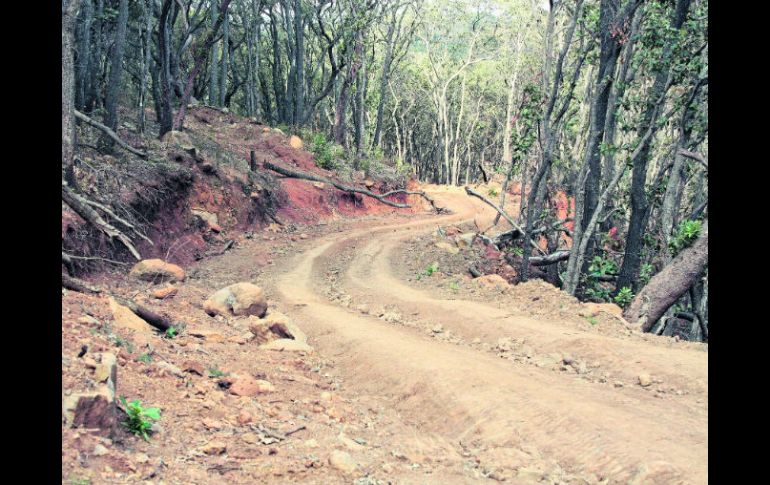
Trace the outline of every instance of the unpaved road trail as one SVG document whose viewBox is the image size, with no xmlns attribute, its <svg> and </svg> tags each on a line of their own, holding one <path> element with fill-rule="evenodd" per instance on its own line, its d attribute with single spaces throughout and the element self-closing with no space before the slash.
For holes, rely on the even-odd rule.
<svg viewBox="0 0 770 485">
<path fill-rule="evenodd" d="M 385 398 L 404 424 L 398 433 L 411 432 L 414 438 L 402 435 L 399 439 L 412 439 L 461 455 L 468 445 L 485 450 L 491 466 L 513 471 L 506 483 L 536 483 L 538 478 L 538 461 L 554 463 L 576 476 L 592 476 L 604 483 L 671 483 L 706 484 L 708 480 L 707 352 L 649 342 L 638 336 L 623 338 L 584 332 L 556 321 L 538 320 L 479 301 L 441 299 L 410 287 L 404 279 L 395 276 L 393 257 L 406 239 L 435 230 L 436 226 L 495 216 L 492 210 L 457 190 L 447 189 L 432 193 L 440 203 L 452 209 L 453 214 L 381 221 L 321 238 L 278 271 L 273 287 L 296 321 L 305 330 L 318 353 L 333 360 L 348 392 Z M 558 353 L 575 355 L 612 374 L 618 385 L 587 381 L 572 374 L 506 360 L 472 346 L 437 340 L 415 325 L 396 325 L 328 299 L 328 272 L 333 272 L 341 289 L 355 302 L 364 302 L 370 307 L 388 305 L 429 325 L 439 324 L 465 341 L 495 342 L 499 337 L 525 338 L 535 357 Z M 640 373 L 649 373 L 666 385 L 674 385 L 683 394 L 660 399 L 634 381 Z M 475 483 L 470 477 L 437 474 L 419 483 Z M 529 468 L 515 473 L 525 457 Z"/>
</svg>

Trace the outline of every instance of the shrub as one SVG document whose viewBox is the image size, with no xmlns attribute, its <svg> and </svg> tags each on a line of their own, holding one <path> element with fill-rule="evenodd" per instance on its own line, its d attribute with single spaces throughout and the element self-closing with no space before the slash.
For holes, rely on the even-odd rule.
<svg viewBox="0 0 770 485">
<path fill-rule="evenodd" d="M 153 422 L 161 418 L 159 408 L 143 408 L 139 400 L 134 400 L 128 403 L 125 397 L 121 396 L 120 400 L 125 408 L 128 418 L 123 424 L 127 428 L 129 432 L 142 437 L 149 442 L 148 432 L 152 426 Z"/>
<path fill-rule="evenodd" d="M 629 287 L 623 287 L 614 298 L 614 302 L 620 306 L 625 308 L 633 299 L 635 295 Z"/>
</svg>

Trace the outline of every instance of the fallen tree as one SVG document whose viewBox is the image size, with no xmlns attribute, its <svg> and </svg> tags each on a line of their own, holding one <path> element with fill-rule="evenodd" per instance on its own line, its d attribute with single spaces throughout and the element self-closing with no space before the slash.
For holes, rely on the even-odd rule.
<svg viewBox="0 0 770 485">
<path fill-rule="evenodd" d="M 151 243 L 153 242 L 145 236 L 138 232 L 134 226 L 129 224 L 102 205 L 91 201 L 71 190 L 66 181 L 62 180 L 62 200 L 85 220 L 93 225 L 106 234 L 111 239 L 116 239 L 122 243 L 131 253 L 138 260 L 142 260 L 141 256 L 128 236 L 121 231 L 104 220 L 96 210 L 91 207 L 92 205 L 101 209 L 128 227 L 143 238 Z"/>
<path fill-rule="evenodd" d="M 62 273 L 62 287 L 82 293 L 98 295 L 103 294 L 110 296 L 119 304 L 128 308 L 136 315 L 160 331 L 164 332 L 173 327 L 178 329 L 181 324 L 174 324 L 170 319 L 136 303 L 135 301 L 115 295 L 93 286 L 81 280 Z"/>
<path fill-rule="evenodd" d="M 121 147 L 127 151 L 141 158 L 145 159 L 148 157 L 147 153 L 138 150 L 132 147 L 125 142 L 110 128 L 94 120 L 77 110 L 74 110 L 74 116 L 78 119 L 95 128 L 96 128 L 104 133 Z"/>
<path fill-rule="evenodd" d="M 408 208 L 412 206 L 395 202 L 386 199 L 386 197 L 398 194 L 417 195 L 428 201 L 436 213 L 450 213 L 447 208 L 436 206 L 435 201 L 422 191 L 410 191 L 403 189 L 394 190 L 381 194 L 376 194 L 368 190 L 355 187 L 347 186 L 326 178 L 311 174 L 297 171 L 276 165 L 266 160 L 262 166 L 287 177 L 330 184 L 340 190 L 350 193 L 358 193 L 375 199 L 382 203 L 393 207 L 402 208 Z"/>
<path fill-rule="evenodd" d="M 708 219 L 703 223 L 700 235 L 694 243 L 676 256 L 671 263 L 653 277 L 632 301 L 623 313 L 624 318 L 631 323 L 640 324 L 643 331 L 647 332 L 683 294 L 687 292 L 702 274 L 707 264 L 708 256 Z"/>
<path fill-rule="evenodd" d="M 519 237 L 525 235 L 524 231 L 503 209 L 481 194 L 467 186 L 464 187 L 467 194 L 478 198 L 493 208 L 515 229 L 519 231 Z M 534 241 L 530 240 L 530 244 L 542 255 L 547 255 Z"/>
</svg>

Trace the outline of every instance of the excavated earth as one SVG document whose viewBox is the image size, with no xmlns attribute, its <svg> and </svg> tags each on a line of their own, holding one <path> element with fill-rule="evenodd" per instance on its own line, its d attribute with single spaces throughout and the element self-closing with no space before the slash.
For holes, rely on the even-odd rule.
<svg viewBox="0 0 770 485">
<path fill-rule="evenodd" d="M 476 247 L 460 249 L 453 264 L 435 244 L 437 227 L 490 221 L 495 213 L 458 189 L 432 187 L 430 193 L 453 214 L 395 214 L 296 226 L 257 233 L 222 255 L 206 258 L 185 268 L 190 275 L 173 298 L 153 302 L 148 293 L 158 286 L 129 280 L 123 272 L 101 275 L 91 281 L 119 295 L 132 297 L 187 323 L 177 339 L 124 330 L 114 321 L 105 299 L 63 290 L 62 394 L 84 391 L 90 384 L 88 354 L 107 350 L 118 354 L 118 394 L 161 409 L 160 430 L 147 441 L 125 434 L 109 440 L 83 429 L 62 428 L 63 483 L 142 483 L 169 484 L 248 483 L 463 484 L 467 483 L 644 484 L 705 484 L 708 480 L 708 346 L 641 334 L 607 312 L 583 318 L 584 305 L 539 280 L 516 286 L 482 286 L 463 274 L 466 258 Z M 251 281 L 265 289 L 271 308 L 286 314 L 306 333 L 313 352 L 283 352 L 261 349 L 247 339 L 241 320 L 210 317 L 201 310 L 203 299 L 219 288 L 240 281 Z M 218 382 L 230 374 L 246 373 L 271 382 L 275 391 L 251 397 L 230 395 Z M 352 469 L 329 464 L 334 450 L 348 452 Z M 427 262 L 443 258 L 437 273 L 416 278 Z M 195 366 L 206 369 L 203 376 L 184 370 Z M 89 352 L 78 357 L 83 344 Z M 643 374 L 651 380 L 640 385 Z"/>
</svg>

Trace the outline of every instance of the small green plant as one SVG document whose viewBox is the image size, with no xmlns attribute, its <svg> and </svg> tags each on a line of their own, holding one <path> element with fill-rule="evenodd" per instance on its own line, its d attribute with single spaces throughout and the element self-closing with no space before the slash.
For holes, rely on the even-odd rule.
<svg viewBox="0 0 770 485">
<path fill-rule="evenodd" d="M 599 323 L 598 322 L 595 317 L 589 316 L 586 317 L 586 319 L 591 325 L 595 325 Z"/>
<path fill-rule="evenodd" d="M 623 287 L 614 298 L 614 302 L 620 306 L 625 308 L 633 299 L 635 295 L 629 287 Z"/>
<path fill-rule="evenodd" d="M 653 265 L 649 263 L 645 263 L 641 265 L 640 272 L 640 280 L 643 286 L 647 284 L 651 278 L 653 270 Z"/>
<path fill-rule="evenodd" d="M 460 289 L 460 286 L 458 282 L 456 281 L 454 281 L 450 283 L 450 289 L 451 289 L 456 291 Z"/>
<path fill-rule="evenodd" d="M 209 377 L 214 377 L 216 378 L 221 377 L 225 375 L 224 372 L 223 372 L 216 367 L 212 367 L 208 369 L 209 371 Z"/>
<path fill-rule="evenodd" d="M 701 228 L 701 222 L 696 220 L 685 220 L 680 223 L 673 237 L 669 243 L 669 249 L 674 256 L 675 256 L 684 249 L 688 247 L 697 239 L 700 234 Z"/>
<path fill-rule="evenodd" d="M 91 479 L 89 478 L 83 477 L 83 478 L 71 476 L 69 480 L 70 485 L 91 485 Z"/>
<path fill-rule="evenodd" d="M 499 194 L 497 190 L 493 187 L 488 190 L 488 192 L 489 196 L 494 197 L 498 196 Z"/>
<path fill-rule="evenodd" d="M 160 420 L 160 408 L 144 408 L 139 400 L 134 400 L 129 403 L 123 395 L 120 399 L 125 409 L 128 419 L 122 423 L 130 432 L 138 436 L 142 436 L 147 442 L 149 439 L 148 432 L 152 426 L 154 421 Z"/>
<path fill-rule="evenodd" d="M 594 285 L 586 289 L 585 293 L 588 298 L 602 302 L 610 300 L 610 291 L 603 287 L 598 285 Z"/>
<path fill-rule="evenodd" d="M 425 276 L 431 276 L 436 272 L 438 271 L 438 263 L 434 262 L 426 268 L 426 270 L 418 274 L 416 279 L 419 281 Z"/>
<path fill-rule="evenodd" d="M 589 276 L 595 278 L 609 274 L 613 274 L 617 272 L 617 264 L 613 261 L 609 259 L 605 259 L 600 256 L 595 256 L 589 268 Z"/>
<path fill-rule="evenodd" d="M 152 361 L 152 357 L 151 353 L 147 352 L 140 355 L 137 359 L 137 361 L 142 362 L 148 364 Z"/>
<path fill-rule="evenodd" d="M 524 252 L 523 248 L 519 247 L 514 247 L 511 251 L 515 256 L 519 257 L 523 257 Z"/>
<path fill-rule="evenodd" d="M 178 334 L 178 330 L 174 327 L 172 326 L 167 329 L 165 333 L 165 337 L 170 339 L 176 337 Z"/>
</svg>

